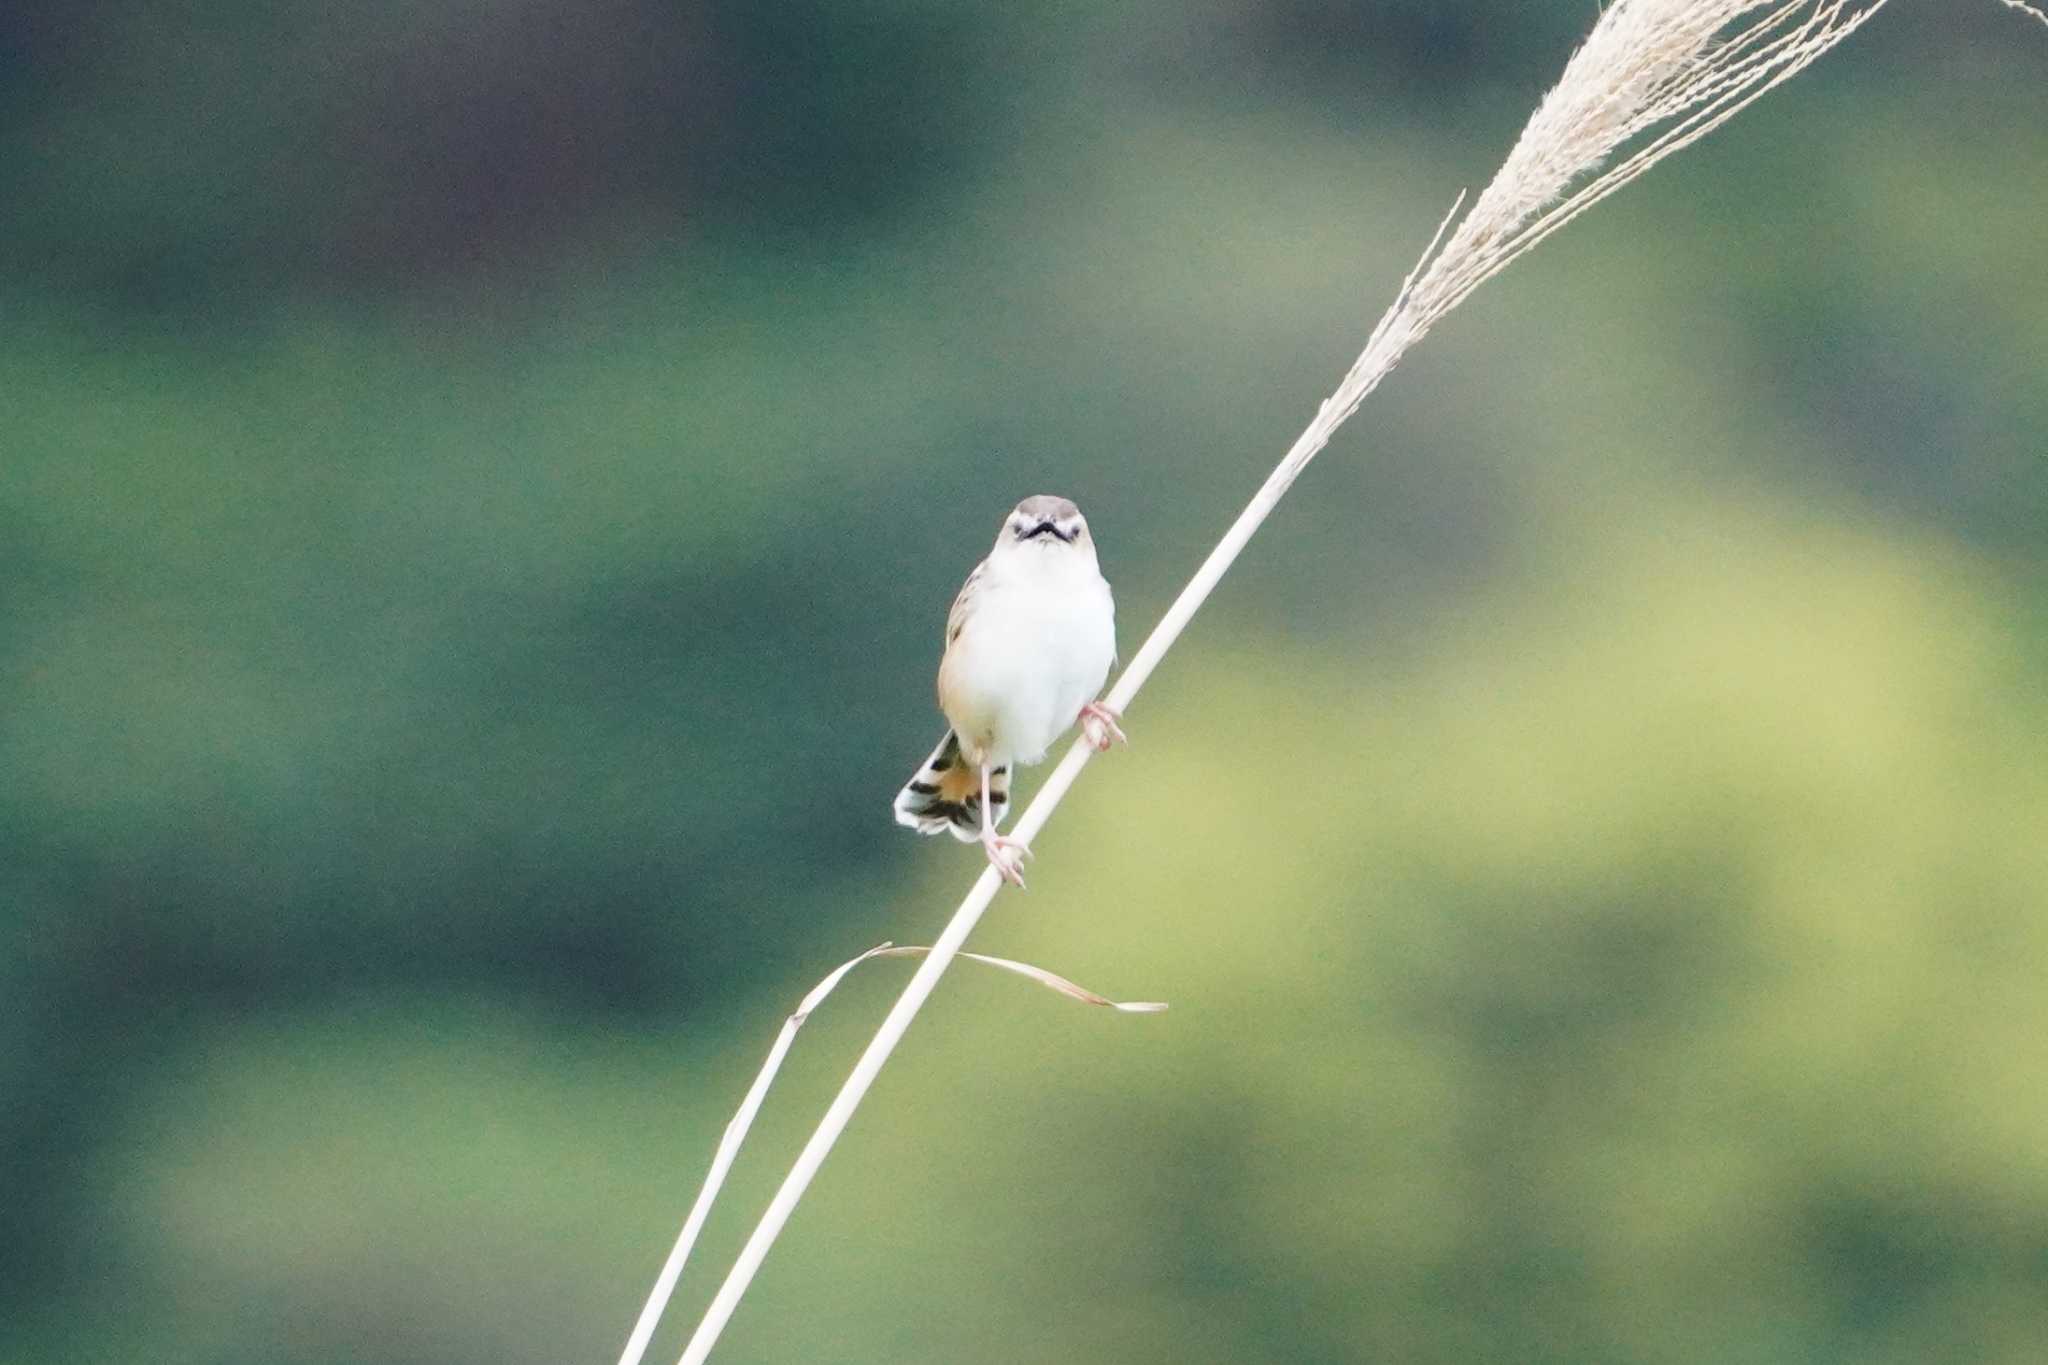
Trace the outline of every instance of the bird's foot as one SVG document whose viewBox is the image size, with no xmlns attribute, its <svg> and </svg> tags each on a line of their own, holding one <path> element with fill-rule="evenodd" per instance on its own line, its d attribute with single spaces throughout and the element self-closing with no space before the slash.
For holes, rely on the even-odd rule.
<svg viewBox="0 0 2048 1365">
<path fill-rule="evenodd" d="M 1121 713 L 1099 701 L 1089 703 L 1080 709 L 1079 720 L 1085 737 L 1097 752 L 1105 752 L 1117 741 L 1130 743 L 1120 725 Z"/>
<path fill-rule="evenodd" d="M 1023 862 L 1034 855 L 1024 842 L 998 835 L 991 831 L 983 834 L 981 842 L 989 860 L 1004 880 L 1020 889 L 1025 887 L 1022 871 Z"/>
</svg>

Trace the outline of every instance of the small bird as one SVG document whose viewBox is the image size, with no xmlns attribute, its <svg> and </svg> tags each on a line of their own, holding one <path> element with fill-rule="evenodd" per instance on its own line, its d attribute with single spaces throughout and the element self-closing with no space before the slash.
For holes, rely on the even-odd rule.
<svg viewBox="0 0 2048 1365">
<path fill-rule="evenodd" d="M 1008 515 L 990 553 L 968 576 L 950 610 L 937 685 L 939 707 L 952 728 L 893 803 L 896 820 L 924 835 L 949 832 L 963 842 L 979 841 L 1003 879 L 1021 888 L 1027 845 L 996 833 L 1006 807 L 1011 767 L 1040 761 L 1051 744 L 1077 720 L 1098 752 L 1124 736 L 1118 713 L 1095 699 L 1115 661 L 1114 604 L 1085 519 L 1072 500 L 1041 494 L 1024 500 Z"/>
</svg>

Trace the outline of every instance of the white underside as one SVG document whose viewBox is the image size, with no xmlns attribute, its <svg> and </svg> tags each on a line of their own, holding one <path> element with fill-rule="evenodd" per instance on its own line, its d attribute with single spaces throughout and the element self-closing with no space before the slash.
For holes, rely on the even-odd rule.
<svg viewBox="0 0 2048 1365">
<path fill-rule="evenodd" d="M 975 606 L 949 650 L 942 681 L 941 705 L 970 760 L 996 767 L 1037 762 L 1101 690 L 1115 657 L 1114 610 L 1110 590 L 1089 556 L 1033 547 L 978 583 Z"/>
</svg>

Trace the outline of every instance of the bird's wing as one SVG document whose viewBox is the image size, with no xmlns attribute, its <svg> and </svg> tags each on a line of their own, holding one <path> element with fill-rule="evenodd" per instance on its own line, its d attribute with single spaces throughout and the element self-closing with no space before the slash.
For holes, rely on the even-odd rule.
<svg viewBox="0 0 2048 1365">
<path fill-rule="evenodd" d="M 946 630 L 946 643 L 950 646 L 959 636 L 973 612 L 977 587 L 987 567 L 985 559 L 972 570 L 963 584 L 949 612 Z"/>
</svg>

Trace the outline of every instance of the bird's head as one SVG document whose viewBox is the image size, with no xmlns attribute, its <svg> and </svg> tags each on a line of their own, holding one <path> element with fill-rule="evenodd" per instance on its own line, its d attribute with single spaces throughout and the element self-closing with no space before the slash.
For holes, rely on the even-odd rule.
<svg viewBox="0 0 2048 1365">
<path fill-rule="evenodd" d="M 998 549 L 1035 547 L 1044 550 L 1091 545 L 1087 523 L 1074 501 L 1051 495 L 1038 495 L 1023 500 L 1010 513 L 998 538 Z"/>
</svg>

